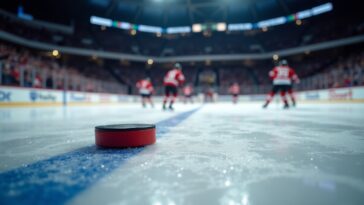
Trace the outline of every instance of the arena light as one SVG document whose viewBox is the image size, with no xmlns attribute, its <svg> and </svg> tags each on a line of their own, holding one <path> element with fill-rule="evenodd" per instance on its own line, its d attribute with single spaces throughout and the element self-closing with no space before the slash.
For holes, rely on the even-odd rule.
<svg viewBox="0 0 364 205">
<path fill-rule="evenodd" d="M 121 22 L 115 21 L 113 21 L 112 24 L 113 27 L 120 28 L 121 26 Z"/>
<path fill-rule="evenodd" d="M 220 22 L 222 23 L 217 23 L 216 26 L 216 30 L 219 31 L 226 31 L 226 27 L 227 27 L 226 23 Z"/>
<path fill-rule="evenodd" d="M 113 21 L 111 19 L 103 18 L 95 16 L 91 16 L 90 21 L 91 25 L 92 24 L 103 26 L 111 27 L 113 25 Z"/>
<path fill-rule="evenodd" d="M 275 18 L 261 21 L 257 23 L 241 23 L 233 24 L 219 23 L 197 24 L 192 24 L 192 32 L 198 33 L 204 31 L 208 32 L 215 31 L 239 31 L 257 29 L 262 29 L 263 31 L 267 31 L 269 27 L 285 24 L 291 22 L 296 22 L 297 25 L 300 25 L 300 20 L 331 11 L 333 10 L 333 3 L 327 3 L 312 8 L 307 10 L 301 11 L 297 13 L 286 16 L 280 17 Z M 108 27 L 113 27 L 121 29 L 130 30 L 153 33 L 157 34 L 159 33 L 163 34 L 164 33 L 171 34 L 180 33 L 182 34 L 191 32 L 191 26 L 171 27 L 165 28 L 153 26 L 132 24 L 125 22 L 114 21 L 110 19 L 95 16 L 91 16 L 90 21 L 93 24 Z M 132 33 L 133 36 L 137 33 Z"/>
<path fill-rule="evenodd" d="M 313 15 L 317 15 L 328 12 L 332 10 L 333 10 L 333 6 L 332 3 L 328 3 L 312 8 L 311 10 Z"/>
<path fill-rule="evenodd" d="M 153 59 L 148 59 L 147 62 L 148 65 L 152 65 L 154 63 Z"/>
<path fill-rule="evenodd" d="M 277 61 L 279 58 L 280 57 L 276 54 L 273 55 L 273 60 Z"/>
<path fill-rule="evenodd" d="M 294 14 L 287 16 L 286 17 L 286 21 L 288 22 L 292 22 L 296 20 L 296 15 L 292 15 Z"/>
<path fill-rule="evenodd" d="M 166 29 L 166 33 L 169 34 L 184 33 L 190 33 L 191 31 L 191 27 L 187 26 L 184 26 L 180 27 L 169 27 Z"/>
<path fill-rule="evenodd" d="M 295 20 L 297 21 L 295 22 L 297 26 L 298 26 L 302 25 L 302 21 L 298 19 L 299 20 Z"/>
<path fill-rule="evenodd" d="M 135 36 L 137 33 L 137 31 L 133 29 L 130 31 L 130 35 Z"/>
<path fill-rule="evenodd" d="M 114 21 L 113 23 L 114 27 L 120 28 L 121 29 L 128 30 L 132 28 L 132 24 L 125 22 Z"/>
<path fill-rule="evenodd" d="M 132 25 L 132 24 L 125 22 L 124 21 L 121 25 L 122 30 L 123 29 L 127 29 L 125 30 L 130 29 L 131 29 Z"/>
<path fill-rule="evenodd" d="M 144 32 L 155 33 L 161 33 L 163 29 L 160 27 L 151 26 L 143 25 L 139 25 L 138 27 L 138 31 Z"/>
<path fill-rule="evenodd" d="M 247 30 L 252 30 L 253 28 L 253 24 L 251 23 L 240 23 L 236 24 L 229 24 L 228 26 L 228 30 L 231 31 Z"/>
<path fill-rule="evenodd" d="M 202 25 L 200 24 L 193 24 L 192 27 L 192 31 L 196 33 L 199 32 L 203 31 L 202 30 Z"/>
<path fill-rule="evenodd" d="M 287 20 L 286 19 L 285 17 L 279 17 L 275 18 L 263 21 L 258 22 L 257 25 L 258 28 L 263 28 L 273 26 L 285 24 Z"/>
<path fill-rule="evenodd" d="M 56 57 L 59 56 L 59 51 L 57 50 L 53 50 L 52 52 L 52 56 Z"/>
<path fill-rule="evenodd" d="M 299 19 L 303 19 L 308 18 L 312 16 L 311 10 L 305 10 L 300 12 L 299 11 L 296 15 L 296 18 Z"/>
</svg>

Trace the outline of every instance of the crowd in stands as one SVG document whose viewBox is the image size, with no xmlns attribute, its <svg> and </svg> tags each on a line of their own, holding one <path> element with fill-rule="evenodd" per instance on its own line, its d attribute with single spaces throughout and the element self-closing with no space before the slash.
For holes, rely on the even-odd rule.
<svg viewBox="0 0 364 205">
<path fill-rule="evenodd" d="M 312 82 L 312 89 L 330 88 L 349 87 L 356 86 L 360 86 L 364 85 L 364 52 L 352 54 L 347 57 L 343 57 L 339 58 L 336 62 L 326 68 L 321 72 L 309 78 Z"/>
<path fill-rule="evenodd" d="M 120 92 L 120 86 L 107 71 L 94 64 L 83 64 L 79 63 L 76 65 L 68 65 L 59 61 L 57 58 L 51 56 L 47 56 L 46 53 L 33 52 L 27 49 L 0 43 L 0 65 L 1 71 L 0 73 L 2 85 L 17 86 L 40 88 L 57 89 L 63 90 L 64 89 L 78 91 L 101 92 Z"/>
<path fill-rule="evenodd" d="M 126 92 L 126 86 L 134 88 L 132 93 L 136 94 L 135 82 L 145 77 L 150 77 L 153 83 L 157 88 L 157 94 L 162 94 L 163 90 L 163 78 L 165 74 L 170 66 L 166 65 L 159 65 L 147 66 L 144 64 L 124 66 L 115 64 L 113 68 L 116 76 L 120 78 L 124 85 L 117 83 L 117 79 L 108 72 L 103 65 L 99 65 L 95 62 L 87 63 L 80 59 L 81 57 L 72 56 L 77 63 L 68 64 L 60 62 L 57 58 L 51 56 L 47 56 L 41 53 L 3 43 L 0 43 L 1 84 L 5 85 L 54 89 L 65 89 L 79 91 L 102 92 Z M 297 85 L 295 89 L 304 90 L 360 86 L 364 85 L 364 52 L 354 52 L 338 58 L 325 58 L 319 56 L 297 61 L 292 61 L 291 65 L 296 71 L 301 79 L 301 84 Z M 257 62 L 249 67 L 241 64 L 236 64 L 221 66 L 215 63 L 209 66 L 185 64 L 183 71 L 186 75 L 187 83 L 194 85 L 198 85 L 198 76 L 201 71 L 205 69 L 210 69 L 217 73 L 218 77 L 216 83 L 211 86 L 215 86 L 220 94 L 226 94 L 230 84 L 236 82 L 241 86 L 242 93 L 246 94 L 257 93 L 263 93 L 270 88 L 270 80 L 267 73 L 273 66 L 271 61 L 264 61 L 262 62 Z"/>
</svg>

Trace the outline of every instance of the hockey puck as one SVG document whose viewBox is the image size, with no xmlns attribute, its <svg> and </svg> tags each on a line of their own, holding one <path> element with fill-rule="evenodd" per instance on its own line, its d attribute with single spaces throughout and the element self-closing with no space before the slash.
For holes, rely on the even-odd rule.
<svg viewBox="0 0 364 205">
<path fill-rule="evenodd" d="M 118 125 L 113 125 L 95 126 L 95 141 L 96 145 L 102 147 L 114 148 L 118 148 L 139 147 L 154 144 L 156 140 L 156 134 L 155 125 L 149 124 L 116 124 Z"/>
</svg>

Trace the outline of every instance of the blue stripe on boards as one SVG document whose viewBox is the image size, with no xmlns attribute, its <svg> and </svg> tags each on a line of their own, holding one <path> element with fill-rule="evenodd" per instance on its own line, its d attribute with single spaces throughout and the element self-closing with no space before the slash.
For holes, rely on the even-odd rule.
<svg viewBox="0 0 364 205">
<path fill-rule="evenodd" d="M 102 178 L 120 166 L 131 157 L 136 155 L 146 148 L 120 149 L 102 149 L 95 146 L 89 146 L 80 149 L 31 164 L 26 166 L 2 173 L 0 173 L 0 205 L 15 204 L 45 204 L 60 205 L 65 203 L 82 191 L 83 191 Z M 159 138 L 164 136 L 174 127 L 183 121 L 199 109 L 198 108 L 191 111 L 185 112 L 156 124 L 157 128 L 157 137 Z"/>
</svg>

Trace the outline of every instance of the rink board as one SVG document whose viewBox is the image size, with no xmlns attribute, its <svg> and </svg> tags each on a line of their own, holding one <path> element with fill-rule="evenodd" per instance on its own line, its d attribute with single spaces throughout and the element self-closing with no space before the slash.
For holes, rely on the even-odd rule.
<svg viewBox="0 0 364 205">
<path fill-rule="evenodd" d="M 105 93 L 99 93 L 83 92 L 71 91 L 55 90 L 47 89 L 25 88 L 5 86 L 0 86 L 0 106 L 46 106 L 69 105 L 97 104 L 110 103 L 130 102 L 134 100 L 132 97 L 125 95 L 120 95 Z"/>
<path fill-rule="evenodd" d="M 70 91 L 55 90 L 47 89 L 25 88 L 5 86 L 0 86 L 0 106 L 8 107 L 15 106 L 49 106 L 72 105 L 83 105 L 106 104 L 115 104 L 129 102 L 136 102 L 140 101 L 139 96 L 113 94 Z M 301 101 L 307 101 L 340 102 L 364 102 L 364 86 L 359 87 L 343 88 L 339 88 L 298 92 L 296 94 L 297 99 Z M 240 102 L 263 101 L 265 100 L 266 95 L 242 95 L 238 97 Z M 219 102 L 231 101 L 231 96 L 223 95 L 216 97 Z M 153 98 L 155 102 L 161 102 L 163 98 L 160 95 Z M 203 96 L 199 95 L 196 100 L 201 102 L 203 100 Z"/>
</svg>

